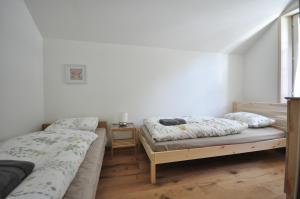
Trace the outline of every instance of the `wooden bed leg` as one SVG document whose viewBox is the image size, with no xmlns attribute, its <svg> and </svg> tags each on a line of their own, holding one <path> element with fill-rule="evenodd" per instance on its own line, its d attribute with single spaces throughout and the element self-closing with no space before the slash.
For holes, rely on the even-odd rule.
<svg viewBox="0 0 300 199">
<path fill-rule="evenodd" d="M 151 184 L 155 184 L 156 182 L 156 164 L 151 161 L 150 176 L 150 178 Z"/>
</svg>

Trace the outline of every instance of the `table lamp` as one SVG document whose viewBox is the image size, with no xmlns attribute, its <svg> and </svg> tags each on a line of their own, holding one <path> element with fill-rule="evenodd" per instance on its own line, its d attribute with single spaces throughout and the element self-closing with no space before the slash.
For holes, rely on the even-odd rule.
<svg viewBox="0 0 300 199">
<path fill-rule="evenodd" d="M 119 115 L 119 126 L 122 127 L 126 127 L 128 123 L 128 113 L 126 112 L 121 112 Z"/>
</svg>

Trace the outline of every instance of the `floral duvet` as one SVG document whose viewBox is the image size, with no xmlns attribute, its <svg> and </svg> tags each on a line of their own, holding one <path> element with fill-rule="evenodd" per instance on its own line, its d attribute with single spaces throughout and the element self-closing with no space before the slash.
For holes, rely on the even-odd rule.
<svg viewBox="0 0 300 199">
<path fill-rule="evenodd" d="M 222 118 L 204 117 L 199 118 L 195 117 L 182 117 L 186 122 L 186 124 L 177 125 L 173 126 L 165 126 L 159 123 L 160 118 L 155 117 L 153 118 L 145 119 L 144 123 L 148 130 L 153 140 L 158 142 L 163 141 L 172 141 L 176 140 L 197 138 L 206 137 L 211 137 L 231 135 L 240 133 L 244 129 L 248 128 L 248 124 L 243 122 L 226 119 Z"/>
<path fill-rule="evenodd" d="M 0 145 L 0 160 L 19 160 L 30 161 L 34 163 L 35 167 L 32 173 L 14 190 L 8 195 L 7 199 L 58 199 L 63 197 L 71 182 L 75 176 L 77 171 L 85 156 L 85 155 L 91 144 L 97 137 L 95 133 L 87 131 L 72 130 L 64 129 L 57 129 L 50 132 L 41 131 L 10 139 Z"/>
</svg>

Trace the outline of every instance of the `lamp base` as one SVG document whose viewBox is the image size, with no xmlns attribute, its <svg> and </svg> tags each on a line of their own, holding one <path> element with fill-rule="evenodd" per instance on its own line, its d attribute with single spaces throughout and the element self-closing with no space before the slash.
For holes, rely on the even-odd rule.
<svg viewBox="0 0 300 199">
<path fill-rule="evenodd" d="M 127 127 L 127 122 L 119 122 L 119 126 L 122 127 Z"/>
</svg>

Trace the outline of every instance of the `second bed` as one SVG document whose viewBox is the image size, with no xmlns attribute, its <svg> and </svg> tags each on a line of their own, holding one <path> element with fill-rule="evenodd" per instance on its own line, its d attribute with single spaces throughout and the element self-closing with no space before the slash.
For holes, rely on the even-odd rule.
<svg viewBox="0 0 300 199">
<path fill-rule="evenodd" d="M 152 139 L 151 135 L 146 126 L 142 126 L 140 133 L 140 141 L 144 147 L 151 163 L 150 170 L 150 180 L 152 184 L 156 183 L 156 165 L 166 163 L 189 160 L 235 154 L 257 151 L 286 147 L 286 104 L 249 103 L 234 102 L 233 107 L 233 111 L 238 113 L 242 111 L 256 113 L 270 117 L 276 120 L 275 125 L 269 127 L 254 129 L 249 128 L 244 130 L 239 134 L 225 136 L 187 139 L 157 142 Z"/>
</svg>

